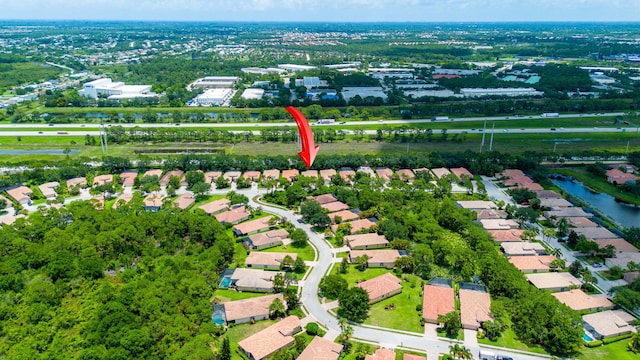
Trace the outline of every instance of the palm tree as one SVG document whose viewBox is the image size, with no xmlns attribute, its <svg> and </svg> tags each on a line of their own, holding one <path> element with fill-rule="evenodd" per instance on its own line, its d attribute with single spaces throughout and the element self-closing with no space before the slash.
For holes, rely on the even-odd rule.
<svg viewBox="0 0 640 360">
<path fill-rule="evenodd" d="M 467 348 L 458 344 L 454 344 L 454 345 L 449 346 L 449 353 L 453 358 L 458 359 L 470 360 L 474 358 L 470 350 Z"/>
<path fill-rule="evenodd" d="M 347 342 L 351 337 L 353 333 L 353 329 L 352 328 L 349 324 L 346 318 L 339 318 L 339 325 L 342 331 L 339 338 L 340 338 L 340 342 L 343 343 Z"/>
</svg>

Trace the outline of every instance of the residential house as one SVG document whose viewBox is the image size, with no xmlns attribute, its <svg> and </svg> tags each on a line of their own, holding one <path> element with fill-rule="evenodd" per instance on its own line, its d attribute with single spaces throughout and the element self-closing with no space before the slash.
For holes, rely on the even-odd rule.
<svg viewBox="0 0 640 360">
<path fill-rule="evenodd" d="M 282 229 L 278 229 L 265 232 L 255 234 L 243 239 L 245 247 L 249 249 L 258 250 L 276 246 L 283 244 L 283 240 L 288 238 L 289 234 L 286 230 Z"/>
<path fill-rule="evenodd" d="M 148 211 L 152 211 L 157 212 L 162 207 L 165 197 L 165 196 L 159 194 L 154 193 L 147 195 L 144 200 L 145 210 Z"/>
<path fill-rule="evenodd" d="M 66 181 L 67 191 L 71 194 L 71 190 L 75 187 L 86 187 L 87 183 L 85 178 L 83 177 L 79 177 L 77 178 L 73 178 Z"/>
<path fill-rule="evenodd" d="M 259 232 L 259 231 L 267 229 L 271 226 L 270 222 L 273 216 L 267 216 L 265 217 L 246 222 L 238 224 L 233 227 L 235 236 L 243 236 Z"/>
<path fill-rule="evenodd" d="M 162 186 L 167 186 L 172 176 L 178 177 L 179 178 L 181 182 L 181 186 L 187 186 L 186 182 L 183 178 L 184 171 L 180 170 L 171 170 L 173 171 L 169 171 L 160 179 L 159 184 Z"/>
<path fill-rule="evenodd" d="M 414 180 L 415 176 L 411 169 L 401 169 L 397 171 L 396 172 L 396 173 L 402 181 L 407 182 L 411 182 Z"/>
<path fill-rule="evenodd" d="M 546 251 L 545 247 L 539 243 L 535 242 L 526 242 L 522 241 L 520 242 L 504 242 L 500 245 L 504 254 L 509 257 L 518 256 L 533 256 L 540 255 Z"/>
<path fill-rule="evenodd" d="M 330 182 L 332 177 L 337 173 L 335 169 L 322 169 L 324 170 L 320 170 L 320 176 L 326 184 Z"/>
<path fill-rule="evenodd" d="M 624 172 L 618 169 L 610 169 L 606 171 L 607 181 L 615 185 L 628 183 L 629 180 L 634 182 L 640 180 L 640 177 L 633 174 Z"/>
<path fill-rule="evenodd" d="M 533 284 L 536 288 L 548 290 L 552 292 L 559 292 L 571 290 L 571 287 L 578 287 L 583 283 L 568 272 L 551 272 L 548 273 L 524 274 L 529 282 Z"/>
<path fill-rule="evenodd" d="M 134 186 L 135 180 L 137 176 L 137 172 L 129 171 L 127 171 L 120 174 L 120 178 L 122 182 L 123 187 L 127 188 L 128 187 L 130 188 Z"/>
<path fill-rule="evenodd" d="M 239 348 L 252 360 L 262 360 L 267 358 L 275 352 L 293 344 L 294 340 L 293 334 L 301 330 L 300 321 L 296 316 L 290 316 L 263 330 L 249 337 L 242 340 L 238 343 Z"/>
<path fill-rule="evenodd" d="M 463 167 L 459 167 L 461 168 L 451 168 L 450 170 L 457 178 L 462 180 L 463 177 L 466 177 L 470 179 L 473 179 L 473 174 L 465 168 Z"/>
<path fill-rule="evenodd" d="M 348 222 L 347 222 L 351 227 L 351 234 L 354 234 L 361 231 L 361 230 L 365 230 L 369 229 L 375 225 L 376 223 L 369 219 L 360 219 Z M 332 231 L 335 233 L 340 225 L 336 224 L 331 226 Z"/>
<path fill-rule="evenodd" d="M 636 279 L 640 278 L 640 271 L 632 271 L 630 272 L 625 272 L 623 275 L 623 280 L 629 284 L 636 280 Z"/>
<path fill-rule="evenodd" d="M 96 196 L 88 200 L 94 207 L 97 210 L 104 210 L 105 203 L 105 199 L 104 196 L 100 195 L 98 196 Z"/>
<path fill-rule="evenodd" d="M 273 169 L 269 170 L 264 170 L 263 173 L 263 182 L 270 179 L 273 180 L 278 180 L 280 176 L 280 170 L 278 169 Z"/>
<path fill-rule="evenodd" d="M 186 192 L 174 200 L 174 203 L 176 207 L 183 210 L 194 204 L 196 200 L 194 194 L 189 192 Z"/>
<path fill-rule="evenodd" d="M 248 171 L 244 173 L 243 176 L 245 179 L 249 179 L 252 181 L 256 182 L 259 180 L 261 173 L 258 171 Z"/>
<path fill-rule="evenodd" d="M 545 199 L 540 199 L 541 205 L 542 207 L 546 207 L 554 209 L 558 209 L 570 207 L 574 207 L 572 203 L 564 199 L 560 198 L 543 198 Z"/>
<path fill-rule="evenodd" d="M 584 217 L 589 218 L 593 217 L 593 215 L 584 211 L 581 207 L 571 207 L 570 208 L 566 208 L 555 210 L 548 211 L 544 211 L 544 216 L 549 219 L 553 217 L 558 218 L 567 217 Z"/>
<path fill-rule="evenodd" d="M 559 199 L 562 198 L 562 195 L 554 191 L 550 190 L 541 190 L 537 191 L 534 191 L 539 199 L 546 199 L 555 198 Z"/>
<path fill-rule="evenodd" d="M 351 170 L 353 169 L 343 168 L 345 169 L 340 169 L 339 174 L 342 179 L 343 180 L 347 183 L 353 183 L 353 181 L 355 178 L 355 171 Z"/>
<path fill-rule="evenodd" d="M 225 198 L 221 199 L 220 199 L 209 202 L 198 207 L 207 213 L 209 215 L 214 215 L 219 213 L 229 208 L 230 204 L 230 200 Z"/>
<path fill-rule="evenodd" d="M 547 255 L 541 256 L 513 256 L 509 258 L 509 262 L 515 267 L 522 272 L 527 273 L 531 273 L 546 272 L 550 271 L 550 265 L 556 258 L 555 256 Z"/>
<path fill-rule="evenodd" d="M 117 197 L 115 202 L 112 207 L 114 209 L 116 209 L 121 206 L 125 204 L 128 204 L 132 199 L 134 195 L 132 194 L 127 193 L 123 193 Z"/>
<path fill-rule="evenodd" d="M 438 324 L 438 320 L 437 319 L 439 315 L 444 315 L 453 311 L 455 311 L 454 292 L 451 279 L 439 278 L 437 277 L 430 280 L 428 284 L 424 286 L 423 295 L 423 308 L 422 315 L 424 320 L 429 323 Z"/>
<path fill-rule="evenodd" d="M 382 168 L 376 168 L 376 173 L 380 179 L 384 180 L 386 182 L 390 181 L 392 176 L 393 176 L 393 172 L 391 169 L 384 167 L 380 167 Z"/>
<path fill-rule="evenodd" d="M 356 173 L 359 172 L 369 175 L 372 179 L 376 177 L 375 172 L 370 168 L 372 167 L 365 166 L 361 166 L 357 168 Z"/>
<path fill-rule="evenodd" d="M 568 217 L 567 219 L 566 217 L 567 223 L 568 225 L 573 227 L 580 228 L 592 227 L 596 227 L 600 226 L 596 223 L 587 218 L 583 217 Z"/>
<path fill-rule="evenodd" d="M 491 301 L 489 295 L 482 285 L 461 283 L 459 292 L 461 321 L 463 328 L 467 329 L 476 330 L 481 327 L 483 322 L 493 320 L 490 309 Z"/>
<path fill-rule="evenodd" d="M 636 332 L 635 327 L 630 324 L 636 318 L 621 310 L 607 310 L 609 311 L 599 312 L 582 316 L 584 329 L 592 334 L 597 339 L 603 339 L 626 334 L 632 332 Z"/>
<path fill-rule="evenodd" d="M 380 348 L 375 351 L 373 355 L 367 355 L 365 356 L 365 360 L 394 360 L 396 359 L 396 355 L 394 351 L 390 349 L 384 348 Z"/>
<path fill-rule="evenodd" d="M 246 220 L 251 216 L 251 212 L 247 211 L 245 205 L 235 206 L 229 210 L 215 215 L 216 220 L 223 224 L 229 223 L 234 225 Z"/>
<path fill-rule="evenodd" d="M 306 170 L 301 173 L 301 176 L 308 177 L 312 178 L 317 179 L 319 174 L 317 170 Z"/>
<path fill-rule="evenodd" d="M 14 189 L 6 190 L 7 194 L 17 202 L 22 205 L 27 205 L 31 203 L 31 199 L 30 197 L 32 193 L 31 189 L 25 186 L 20 186 Z"/>
<path fill-rule="evenodd" d="M 344 243 L 352 250 L 357 250 L 361 249 L 364 250 L 371 249 L 384 248 L 389 246 L 389 242 L 384 235 L 380 235 L 376 233 L 368 233 L 364 234 L 360 234 L 350 235 L 344 237 Z"/>
<path fill-rule="evenodd" d="M 502 181 L 502 183 L 506 186 L 521 186 L 529 183 L 533 183 L 532 179 L 526 176 L 514 176 L 509 178 Z"/>
<path fill-rule="evenodd" d="M 615 252 L 619 254 L 623 253 L 627 253 L 638 252 L 638 249 L 633 245 L 625 240 L 621 238 L 617 238 L 613 239 L 597 239 L 591 240 L 597 243 L 600 248 L 604 248 L 609 245 L 611 245 L 615 248 Z"/>
<path fill-rule="evenodd" d="M 102 175 L 94 176 L 93 187 L 100 186 L 102 186 L 113 183 L 113 175 L 111 174 L 106 174 Z"/>
<path fill-rule="evenodd" d="M 276 298 L 284 303 L 284 299 L 282 294 L 272 294 L 269 295 L 233 301 L 227 302 L 221 304 L 224 311 L 225 322 L 239 324 L 268 319 L 270 314 L 270 306 Z"/>
<path fill-rule="evenodd" d="M 317 196 L 311 197 L 308 198 L 316 201 L 322 205 L 324 204 L 331 203 L 337 201 L 337 198 L 332 194 L 323 194 Z"/>
<path fill-rule="evenodd" d="M 26 219 L 26 217 L 23 213 L 18 215 L 8 215 L 0 216 L 0 225 L 5 226 L 14 224 L 18 219 L 22 218 Z"/>
<path fill-rule="evenodd" d="M 503 210 L 498 210 L 491 209 L 487 210 L 472 210 L 477 213 L 477 218 L 478 220 L 485 219 L 504 219 L 506 218 L 508 214 Z"/>
<path fill-rule="evenodd" d="M 163 171 L 160 169 L 153 169 L 146 171 L 143 175 L 143 177 L 148 177 L 155 176 L 159 178 L 157 179 L 161 179 Z"/>
<path fill-rule="evenodd" d="M 558 299 L 562 303 L 576 311 L 599 311 L 612 309 L 615 305 L 603 295 L 590 295 L 585 293 L 579 289 L 574 289 L 569 291 L 553 293 L 552 295 Z"/>
<path fill-rule="evenodd" d="M 538 191 L 543 190 L 543 187 L 539 184 L 534 182 L 530 182 L 528 183 L 520 184 L 516 187 L 518 188 L 522 188 L 526 189 L 530 191 Z"/>
<path fill-rule="evenodd" d="M 237 179 L 243 174 L 239 171 L 226 171 L 222 176 L 228 181 L 233 182 L 237 181 Z"/>
<path fill-rule="evenodd" d="M 56 189 L 59 185 L 59 183 L 57 182 L 49 182 L 39 185 L 39 189 L 42 194 L 46 199 L 51 200 L 55 199 L 57 196 Z"/>
<path fill-rule="evenodd" d="M 299 171 L 296 169 L 290 169 L 286 170 L 283 170 L 282 173 L 282 177 L 286 179 L 290 182 L 293 182 L 299 175 Z"/>
<path fill-rule="evenodd" d="M 239 291 L 256 292 L 263 292 L 268 293 L 273 292 L 273 278 L 280 272 L 267 271 L 260 269 L 236 268 L 230 276 L 231 282 L 230 287 Z"/>
<path fill-rule="evenodd" d="M 620 237 L 607 229 L 602 227 L 588 227 L 586 228 L 578 228 L 572 229 L 579 235 L 584 235 L 586 239 L 590 240 L 597 239 L 614 239 Z"/>
<path fill-rule="evenodd" d="M 481 219 L 480 222 L 484 229 L 489 230 L 507 230 L 516 229 L 520 226 L 517 222 L 511 219 Z"/>
<path fill-rule="evenodd" d="M 623 252 L 621 253 L 617 253 L 614 258 L 609 258 L 605 259 L 605 265 L 610 268 L 614 266 L 619 266 L 624 269 L 628 267 L 628 262 L 633 262 L 637 264 L 640 263 L 640 252 Z"/>
<path fill-rule="evenodd" d="M 342 210 L 340 211 L 339 211 L 328 214 L 329 218 L 331 219 L 333 223 L 337 223 L 339 222 L 335 219 L 337 218 L 342 222 L 354 220 L 359 218 L 359 214 L 356 213 L 350 210 Z"/>
<path fill-rule="evenodd" d="M 323 338 L 316 335 L 313 339 L 300 355 L 297 358 L 297 360 L 338 360 L 343 349 L 343 345 L 334 342 Z"/>
<path fill-rule="evenodd" d="M 469 200 L 465 201 L 459 200 L 461 201 L 456 201 L 456 202 L 459 207 L 471 210 L 484 210 L 497 209 L 497 205 L 492 201 L 473 200 Z"/>
<path fill-rule="evenodd" d="M 525 175 L 521 170 L 517 169 L 506 169 L 501 173 L 496 173 L 495 176 L 497 178 L 510 178 L 518 176 L 525 176 Z"/>
<path fill-rule="evenodd" d="M 348 205 L 339 201 L 335 201 L 333 202 L 321 204 L 321 207 L 328 211 L 329 212 L 334 212 L 347 209 L 350 207 Z"/>
<path fill-rule="evenodd" d="M 205 173 L 205 183 L 211 184 L 215 182 L 223 173 L 220 171 L 210 171 Z"/>
<path fill-rule="evenodd" d="M 256 268 L 277 270 L 281 269 L 282 262 L 288 255 L 294 262 L 297 258 L 297 253 L 291 253 L 269 252 L 251 251 L 245 260 L 245 265 L 250 268 Z"/>
<path fill-rule="evenodd" d="M 402 292 L 401 280 L 390 273 L 386 273 L 380 276 L 358 283 L 356 286 L 365 290 L 369 297 L 371 303 L 375 303 Z"/>
<path fill-rule="evenodd" d="M 522 241 L 522 237 L 524 233 L 524 230 L 518 229 L 512 229 L 508 230 L 487 230 L 488 233 L 493 237 L 494 241 L 499 242 L 517 242 Z"/>
<path fill-rule="evenodd" d="M 446 168 L 440 167 L 442 168 L 434 168 L 430 170 L 437 179 L 441 179 L 451 174 L 451 172 Z"/>
<path fill-rule="evenodd" d="M 349 253 L 349 260 L 351 263 L 355 263 L 357 258 L 364 255 L 368 256 L 367 263 L 368 267 L 380 267 L 393 268 L 396 260 L 402 256 L 398 250 L 392 249 L 388 249 L 386 250 L 351 250 Z"/>
</svg>

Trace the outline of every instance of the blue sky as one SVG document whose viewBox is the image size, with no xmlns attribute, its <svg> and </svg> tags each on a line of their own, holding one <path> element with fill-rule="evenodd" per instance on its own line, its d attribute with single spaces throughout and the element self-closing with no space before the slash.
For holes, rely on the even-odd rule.
<svg viewBox="0 0 640 360">
<path fill-rule="evenodd" d="M 0 0 L 0 19 L 71 19 L 94 20 L 148 20 L 205 21 L 319 21 L 358 22 L 367 21 L 410 22 L 479 21 L 485 22 L 498 21 L 640 21 L 640 0 Z"/>
</svg>

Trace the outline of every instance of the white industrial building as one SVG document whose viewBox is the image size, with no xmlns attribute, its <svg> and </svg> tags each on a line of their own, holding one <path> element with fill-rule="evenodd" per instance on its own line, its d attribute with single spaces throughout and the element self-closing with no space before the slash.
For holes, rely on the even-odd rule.
<svg viewBox="0 0 640 360">
<path fill-rule="evenodd" d="M 301 65 L 293 64 L 281 64 L 277 65 L 278 68 L 283 70 L 296 72 L 301 71 L 306 71 L 311 70 L 317 68 L 314 66 Z"/>
<path fill-rule="evenodd" d="M 202 88 L 206 89 L 213 88 L 232 88 L 236 84 L 240 77 L 234 76 L 208 76 L 197 80 L 192 84 L 191 88 Z"/>
<path fill-rule="evenodd" d="M 460 88 L 460 94 L 465 97 L 476 97 L 499 96 L 519 97 L 526 96 L 543 96 L 543 92 L 535 90 L 534 88 Z"/>
<path fill-rule="evenodd" d="M 243 92 L 241 96 L 242 99 L 249 100 L 257 100 L 262 99 L 263 95 L 264 97 L 265 90 L 261 88 L 248 88 L 243 91 Z"/>
<path fill-rule="evenodd" d="M 233 96 L 233 90 L 228 88 L 217 88 L 215 89 L 209 89 L 199 95 L 195 99 L 195 105 L 200 106 L 218 106 L 222 105 Z"/>
<path fill-rule="evenodd" d="M 84 84 L 83 89 L 79 91 L 79 94 L 88 97 L 95 99 L 102 95 L 112 100 L 127 99 L 146 97 L 154 97 L 158 95 L 151 92 L 152 85 L 125 85 L 124 82 L 114 82 L 109 78 L 101 78 Z"/>
<path fill-rule="evenodd" d="M 261 75 L 265 75 L 271 73 L 275 73 L 282 74 L 286 72 L 286 70 L 278 68 L 263 68 L 253 67 L 250 67 L 246 68 L 241 68 L 241 71 L 244 73 Z"/>
</svg>

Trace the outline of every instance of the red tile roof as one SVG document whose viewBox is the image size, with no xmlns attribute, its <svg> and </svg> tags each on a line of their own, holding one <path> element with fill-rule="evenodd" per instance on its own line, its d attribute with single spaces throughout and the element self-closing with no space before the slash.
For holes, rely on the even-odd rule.
<svg viewBox="0 0 640 360">
<path fill-rule="evenodd" d="M 401 282 L 402 281 L 395 276 L 389 273 L 384 274 L 379 276 L 363 282 L 358 283 L 356 286 L 362 288 L 368 293 L 370 301 L 380 300 L 380 298 L 386 295 L 394 294 L 402 290 Z"/>
<path fill-rule="evenodd" d="M 287 346 L 291 345 L 294 341 L 292 334 L 300 327 L 300 322 L 298 318 L 294 316 L 290 316 L 275 324 L 243 340 L 238 343 L 239 347 L 246 353 L 250 354 L 253 360 L 260 360 L 264 359 L 273 353 Z"/>
<path fill-rule="evenodd" d="M 338 359 L 343 348 L 343 345 L 330 341 L 320 337 L 316 336 L 298 357 L 297 360 L 336 360 Z"/>
<path fill-rule="evenodd" d="M 476 328 L 480 327 L 481 323 L 485 321 L 493 320 L 490 309 L 491 300 L 489 294 L 484 292 L 462 289 L 459 290 L 460 308 L 461 320 L 463 327 L 472 328 Z"/>
</svg>

